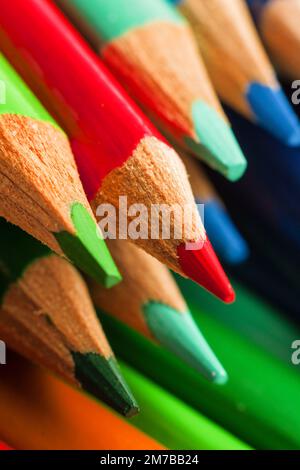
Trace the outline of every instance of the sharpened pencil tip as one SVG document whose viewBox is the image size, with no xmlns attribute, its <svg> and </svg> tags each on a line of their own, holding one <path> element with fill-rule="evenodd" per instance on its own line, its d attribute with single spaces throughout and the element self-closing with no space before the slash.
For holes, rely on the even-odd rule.
<svg viewBox="0 0 300 470">
<path fill-rule="evenodd" d="M 72 355 L 75 365 L 75 374 L 76 378 L 84 390 L 101 400 L 109 406 L 124 416 L 131 417 L 138 413 L 139 409 L 138 405 L 123 377 L 116 361 L 114 357 L 106 358 L 94 353 L 88 353 L 84 354 L 73 351 Z"/>
<path fill-rule="evenodd" d="M 255 119 L 261 126 L 285 144 L 292 147 L 299 146 L 300 144 L 300 123 L 298 118 L 294 112 L 287 98 L 280 87 L 274 89 L 258 83 L 252 83 L 249 87 L 247 93 L 247 98 Z"/>
<path fill-rule="evenodd" d="M 209 346 L 189 312 L 182 313 L 164 304 L 156 302 L 149 302 L 143 308 L 146 321 L 152 333 L 158 342 L 174 353 L 188 364 L 199 372 L 210 381 L 221 384 L 226 381 L 227 375 L 224 369 Z"/>
<path fill-rule="evenodd" d="M 209 166 L 218 171 L 231 181 L 238 180 L 244 173 L 247 166 L 247 162 L 229 124 L 211 107 L 202 101 L 198 101 L 193 104 L 192 113 L 194 128 L 198 141 L 194 140 L 190 137 L 185 138 L 186 143 L 191 150 L 206 162 Z"/>
<path fill-rule="evenodd" d="M 206 241 L 199 243 L 199 247 L 197 250 L 197 242 L 195 245 L 195 249 L 187 249 L 185 244 L 178 245 L 177 252 L 179 258 L 179 262 L 183 273 L 185 275 L 203 287 L 221 300 L 226 303 L 232 303 L 235 299 L 235 293 L 208 239 L 204 240 Z"/>
<path fill-rule="evenodd" d="M 229 264 L 236 265 L 245 262 L 249 255 L 249 249 L 246 242 L 237 229 L 226 210 L 218 200 L 211 199 L 207 201 L 196 200 L 197 203 L 204 204 L 204 218 L 203 223 L 213 247 L 222 259 Z"/>
<path fill-rule="evenodd" d="M 98 228 L 95 222 L 84 206 L 79 203 L 74 203 L 71 209 L 71 218 L 73 222 L 75 231 L 74 235 L 67 232 L 60 232 L 54 234 L 61 248 L 70 261 L 89 275 L 102 285 L 108 288 L 113 286 L 121 281 L 121 276 L 116 266 L 104 241 L 99 234 Z"/>
</svg>

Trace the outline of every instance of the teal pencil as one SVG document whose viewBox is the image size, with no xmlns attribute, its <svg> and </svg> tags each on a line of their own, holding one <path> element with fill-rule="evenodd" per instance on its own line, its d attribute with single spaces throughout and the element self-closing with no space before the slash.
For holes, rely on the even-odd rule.
<svg viewBox="0 0 300 470">
<path fill-rule="evenodd" d="M 284 364 L 243 336 L 223 325 L 209 314 L 201 310 L 189 298 L 191 310 L 196 320 L 208 337 L 228 371 L 229 380 L 226 385 L 219 387 L 207 383 L 194 373 L 192 369 L 182 365 L 165 351 L 156 348 L 124 326 L 102 315 L 103 322 L 110 341 L 120 357 L 184 401 L 257 449 L 300 449 L 300 436 L 295 430 L 300 429 L 300 412 L 297 406 L 300 390 L 300 376 L 291 362 Z M 292 357 L 293 350 L 289 348 Z M 127 348 L 130 341 L 131 347 Z"/>
<path fill-rule="evenodd" d="M 89 280 L 90 292 L 95 305 L 106 312 L 132 328 L 149 339 L 163 346 L 176 355 L 211 381 L 221 384 L 227 381 L 227 374 L 202 335 L 189 312 L 186 304 L 175 282 L 167 268 L 152 257 L 125 240 L 108 240 L 108 246 L 122 274 L 123 281 L 109 290 L 104 288 L 94 281 Z"/>
<path fill-rule="evenodd" d="M 258 35 L 244 0 L 168 0 L 169 2 L 178 4 L 179 8 L 191 23 L 201 52 L 213 83 L 222 101 L 240 113 L 245 117 L 267 130 L 273 135 L 289 146 L 298 146 L 300 142 L 300 130 L 299 121 L 290 103 L 283 91 Z M 273 4 L 281 2 L 281 18 L 283 9 L 293 11 L 297 17 L 299 7 L 294 9 L 290 6 L 292 1 L 294 6 L 300 0 L 271 0 L 247 0 L 255 6 L 266 5 L 265 10 L 271 10 Z M 283 48 L 288 46 L 279 30 L 274 35 Z"/>
<path fill-rule="evenodd" d="M 95 45 L 106 63 L 135 98 L 153 119 L 169 137 L 219 171 L 232 181 L 240 178 L 246 169 L 246 161 L 232 132 L 228 121 L 222 109 L 209 78 L 188 24 L 180 14 L 163 0 L 116 0 L 112 1 L 102 0 L 59 0 L 59 3 Z"/>
<path fill-rule="evenodd" d="M 290 362 L 291 356 L 291 344 L 296 338 L 300 338 L 300 329 L 283 313 L 274 309 L 261 299 L 254 295 L 251 291 L 236 282 L 235 287 L 237 294 L 236 302 L 229 308 L 216 301 L 204 292 L 197 288 L 197 286 L 187 281 L 179 276 L 176 276 L 176 280 L 179 286 L 186 298 L 191 299 L 206 312 L 218 321 L 248 339 L 263 350 L 268 352 L 282 361 L 286 364 Z"/>
</svg>

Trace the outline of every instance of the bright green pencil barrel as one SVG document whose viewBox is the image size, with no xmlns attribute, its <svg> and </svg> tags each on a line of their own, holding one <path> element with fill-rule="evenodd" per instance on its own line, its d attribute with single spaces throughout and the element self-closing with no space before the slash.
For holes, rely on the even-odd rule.
<svg viewBox="0 0 300 470">
<path fill-rule="evenodd" d="M 300 427 L 300 411 L 298 405 L 300 390 L 300 375 L 290 361 L 285 364 L 242 335 L 230 329 L 194 304 L 191 297 L 189 306 L 196 320 L 228 372 L 229 382 L 222 387 L 208 384 L 190 368 L 183 365 L 177 359 L 161 349 L 153 347 L 150 343 L 128 329 L 107 317 L 103 318 L 107 333 L 116 352 L 125 360 L 191 406 L 197 409 L 252 446 L 259 449 L 300 449 L 300 436 L 297 431 Z M 130 341 L 131 347 L 126 347 Z M 239 314 L 244 315 L 242 310 Z"/>
<path fill-rule="evenodd" d="M 129 366 L 122 363 L 121 368 L 125 378 L 137 399 L 141 408 L 140 414 L 132 419 L 131 423 L 150 435 L 170 449 L 175 450 L 185 449 L 186 450 L 248 450 L 251 448 L 225 430 L 199 413 L 195 410 Z"/>
</svg>

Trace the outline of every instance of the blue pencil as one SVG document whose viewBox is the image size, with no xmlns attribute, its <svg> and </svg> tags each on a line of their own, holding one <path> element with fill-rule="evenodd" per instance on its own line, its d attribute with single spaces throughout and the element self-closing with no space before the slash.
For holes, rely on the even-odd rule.
<svg viewBox="0 0 300 470">
<path fill-rule="evenodd" d="M 223 203 L 206 175 L 199 162 L 185 154 L 181 153 L 181 157 L 186 167 L 193 192 L 199 211 L 203 223 L 212 244 L 219 256 L 229 265 L 243 263 L 249 255 L 249 250 L 246 242 L 242 235 L 238 229 Z"/>
<path fill-rule="evenodd" d="M 213 83 L 219 95 L 223 101 L 251 121 L 258 124 L 288 146 L 298 146 L 300 142 L 300 135 L 299 122 L 276 77 L 275 72 L 266 54 L 262 43 L 256 30 L 244 0 L 212 0 L 208 1 L 192 0 L 167 0 L 176 5 L 190 21 L 198 40 L 198 44 Z"/>
</svg>

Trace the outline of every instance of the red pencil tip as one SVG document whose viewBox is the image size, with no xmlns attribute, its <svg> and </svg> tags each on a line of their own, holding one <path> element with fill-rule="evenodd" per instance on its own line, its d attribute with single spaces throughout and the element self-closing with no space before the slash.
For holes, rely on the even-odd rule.
<svg viewBox="0 0 300 470">
<path fill-rule="evenodd" d="M 196 250 L 187 250 L 185 244 L 181 244 L 177 249 L 180 264 L 184 274 L 194 281 L 196 282 L 226 303 L 232 303 L 235 299 L 235 293 L 208 239 L 206 239 L 202 247 Z"/>
</svg>

